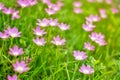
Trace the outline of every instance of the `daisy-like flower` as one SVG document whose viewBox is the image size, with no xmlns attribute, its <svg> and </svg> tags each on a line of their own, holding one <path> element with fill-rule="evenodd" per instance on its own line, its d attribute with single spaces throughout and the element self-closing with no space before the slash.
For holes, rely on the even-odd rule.
<svg viewBox="0 0 120 80">
<path fill-rule="evenodd" d="M 12 20 L 17 19 L 19 19 L 20 18 L 19 13 L 19 11 L 13 10 L 12 13 Z"/>
<path fill-rule="evenodd" d="M 61 7 L 55 4 L 50 3 L 49 5 L 48 3 L 48 7 L 53 10 L 55 11 L 59 11 L 61 8 Z"/>
<path fill-rule="evenodd" d="M 34 28 L 33 30 L 35 35 L 38 36 L 43 36 L 43 35 L 47 33 L 45 32 L 44 29 L 42 31 L 38 25 L 35 30 Z"/>
<path fill-rule="evenodd" d="M 50 8 L 46 8 L 45 11 L 49 14 L 47 15 L 52 15 L 56 13 L 56 11 Z"/>
<path fill-rule="evenodd" d="M 93 51 L 95 50 L 95 47 L 89 43 L 87 42 L 84 43 L 84 48 L 88 50 Z"/>
<path fill-rule="evenodd" d="M 44 38 L 40 38 L 36 37 L 36 39 L 33 39 L 33 41 L 36 45 L 40 46 L 44 46 L 46 42 L 45 42 Z"/>
<path fill-rule="evenodd" d="M 119 10 L 116 8 L 111 8 L 112 13 L 115 14 L 119 13 Z"/>
<path fill-rule="evenodd" d="M 15 38 L 16 37 L 20 37 L 21 35 L 20 34 L 22 33 L 17 31 L 19 30 L 15 27 L 12 28 L 8 27 L 7 30 L 4 31 L 12 37 Z"/>
<path fill-rule="evenodd" d="M 82 51 L 74 51 L 73 57 L 74 56 L 76 60 L 85 60 L 87 57 L 86 53 Z"/>
<path fill-rule="evenodd" d="M 49 23 L 50 26 L 57 26 L 58 25 L 58 21 L 59 20 L 55 19 L 50 18 Z"/>
<path fill-rule="evenodd" d="M 84 30 L 88 32 L 93 31 L 93 30 L 96 26 L 91 23 L 87 22 L 85 23 L 87 24 L 83 24 L 82 27 Z"/>
<path fill-rule="evenodd" d="M 83 10 L 79 8 L 74 8 L 74 13 L 79 14 L 83 12 Z"/>
<path fill-rule="evenodd" d="M 38 21 L 37 25 L 42 27 L 46 27 L 49 26 L 49 20 L 45 18 L 42 20 L 38 19 L 37 21 Z"/>
<path fill-rule="evenodd" d="M 94 73 L 94 69 L 90 67 L 90 65 L 85 66 L 84 64 L 80 67 L 79 71 L 84 74 L 90 74 Z"/>
<path fill-rule="evenodd" d="M 112 0 L 105 0 L 107 4 L 111 4 L 112 2 Z"/>
<path fill-rule="evenodd" d="M 20 6 L 24 8 L 24 7 L 28 7 L 29 5 L 29 4 L 28 0 L 18 0 L 17 2 Z"/>
<path fill-rule="evenodd" d="M 70 29 L 70 26 L 66 24 L 62 23 L 58 24 L 58 27 L 63 31 Z"/>
<path fill-rule="evenodd" d="M 86 20 L 90 22 L 96 22 L 100 21 L 100 17 L 97 15 L 91 15 L 88 17 L 86 17 Z"/>
<path fill-rule="evenodd" d="M 29 69 L 29 68 L 25 62 L 26 61 L 20 61 L 22 62 L 16 61 L 17 62 L 13 64 L 14 71 L 19 72 L 17 73 L 22 73 L 28 71 Z"/>
<path fill-rule="evenodd" d="M 17 75 L 15 73 L 13 76 L 7 75 L 7 80 L 17 80 Z"/>
<path fill-rule="evenodd" d="M 64 3 L 59 0 L 58 0 L 56 5 L 58 5 L 60 7 L 64 6 Z"/>
<path fill-rule="evenodd" d="M 12 8 L 8 8 L 4 7 L 3 10 L 2 10 L 4 14 L 8 14 L 6 15 L 12 14 L 13 9 Z"/>
<path fill-rule="evenodd" d="M 37 4 L 37 0 L 28 0 L 29 5 L 32 6 Z"/>
<path fill-rule="evenodd" d="M 54 39 L 50 42 L 57 46 L 60 46 L 65 44 L 66 40 L 67 39 L 60 39 L 60 38 L 59 34 L 58 36 L 52 38 Z"/>
<path fill-rule="evenodd" d="M 89 36 L 89 38 L 93 41 L 94 41 L 100 45 L 103 46 L 107 44 L 105 40 L 104 39 L 104 35 L 101 33 L 92 32 Z"/>
<path fill-rule="evenodd" d="M 100 16 L 103 18 L 107 18 L 106 10 L 104 9 L 100 9 L 99 12 L 100 12 Z"/>
<path fill-rule="evenodd" d="M 24 52 L 23 53 L 23 48 L 19 48 L 19 47 L 15 45 L 14 47 L 9 49 L 9 51 L 10 49 L 9 54 L 13 56 L 18 56 L 23 54 Z"/>
<path fill-rule="evenodd" d="M 0 32 L 0 38 L 5 39 L 9 38 L 9 33 L 8 35 L 5 31 L 4 33 Z"/>
<path fill-rule="evenodd" d="M 4 6 L 1 2 L 0 4 L 0 10 L 3 10 L 4 8 Z"/>
<path fill-rule="evenodd" d="M 50 4 L 51 3 L 50 0 L 40 0 L 43 2 L 41 3 Z"/>
<path fill-rule="evenodd" d="M 82 3 L 78 1 L 74 1 L 76 2 L 73 2 L 73 6 L 76 7 L 81 7 L 82 5 Z"/>
</svg>

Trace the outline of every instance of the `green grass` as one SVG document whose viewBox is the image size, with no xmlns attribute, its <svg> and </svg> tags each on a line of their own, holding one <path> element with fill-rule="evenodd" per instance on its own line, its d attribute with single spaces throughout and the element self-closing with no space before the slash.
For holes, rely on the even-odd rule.
<svg viewBox="0 0 120 80">
<path fill-rule="evenodd" d="M 23 9 L 17 6 L 16 1 L 18 0 L 0 0 L 5 6 L 14 8 L 20 10 L 20 14 L 21 18 L 13 21 L 12 22 L 11 17 L 4 14 L 0 11 L 0 31 L 5 30 L 9 24 L 12 27 L 16 26 L 22 33 L 22 35 L 20 38 L 10 39 L 4 40 L 0 39 L 0 80 L 6 80 L 6 76 L 9 74 L 12 75 L 16 72 L 13 71 L 12 63 L 15 62 L 16 58 L 11 56 L 8 54 L 9 48 L 14 46 L 15 44 L 19 46 L 24 48 L 24 50 L 25 54 L 21 55 L 22 56 L 17 57 L 17 60 L 22 60 L 25 58 L 32 58 L 32 60 L 29 65 L 30 69 L 29 71 L 22 74 L 15 73 L 19 76 L 20 80 L 120 80 L 120 27 L 120 16 L 119 14 L 113 15 L 110 11 L 110 5 L 95 3 L 87 3 L 86 0 L 82 0 L 83 5 L 82 8 L 84 12 L 83 13 L 78 15 L 74 13 L 73 12 L 72 2 L 75 0 L 64 0 L 65 6 L 56 14 L 50 17 L 57 18 L 58 18 L 59 22 L 63 22 L 69 24 L 71 28 L 67 31 L 62 31 L 57 28 L 47 27 L 46 30 L 49 34 L 47 34 L 44 39 L 50 42 L 51 41 L 53 36 L 59 35 L 66 38 L 68 40 L 67 41 L 66 45 L 61 47 L 57 47 L 50 43 L 48 43 L 43 47 L 39 47 L 32 42 L 32 39 L 36 37 L 33 34 L 32 28 L 35 28 L 36 26 L 37 19 L 48 18 L 50 18 L 44 10 L 46 6 L 40 2 L 40 0 L 38 4 L 34 6 L 25 8 Z M 106 37 L 106 41 L 108 42 L 107 46 L 102 47 L 94 43 L 88 38 L 89 32 L 88 33 L 84 31 L 81 26 L 84 22 L 85 24 L 85 17 L 90 15 L 91 14 L 98 14 L 98 10 L 99 8 L 103 8 L 107 9 L 108 18 L 96 23 L 94 24 L 97 26 L 94 31 L 98 32 L 102 32 Z M 78 70 L 83 63 L 88 64 L 90 64 L 95 70 L 94 74 L 90 75 L 85 75 L 79 72 Z M 73 51 L 76 50 L 81 50 L 86 51 L 89 56 L 86 60 L 82 61 L 76 61 L 73 56 Z M 94 52 L 92 52 L 84 50 L 83 45 L 85 41 L 89 41 L 95 45 L 96 49 Z"/>
</svg>

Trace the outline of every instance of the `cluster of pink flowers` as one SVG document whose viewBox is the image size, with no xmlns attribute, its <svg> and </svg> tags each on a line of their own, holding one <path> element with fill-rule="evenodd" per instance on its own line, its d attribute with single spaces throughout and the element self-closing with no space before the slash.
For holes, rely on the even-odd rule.
<svg viewBox="0 0 120 80">
<path fill-rule="evenodd" d="M 51 18 L 49 19 L 43 18 L 45 19 L 39 20 L 41 19 L 36 20 L 39 22 L 37 22 L 37 26 L 36 29 L 33 29 L 35 36 L 36 34 L 36 39 L 33 39 L 33 41 L 36 45 L 40 46 L 44 46 L 46 43 L 45 39 L 42 37 L 46 34 L 48 33 L 44 31 L 46 30 L 44 29 L 40 29 L 45 27 L 52 26 L 53 27 L 58 26 L 60 30 L 61 29 L 63 31 L 67 30 L 71 27 L 69 25 L 62 23 L 58 23 L 58 20 L 56 19 Z M 66 40 L 65 38 L 61 39 L 59 35 L 56 36 L 52 38 L 54 39 L 50 42 L 53 44 L 57 46 L 61 46 L 65 44 Z"/>
<path fill-rule="evenodd" d="M 25 7 L 27 7 L 32 6 L 37 4 L 37 0 L 18 0 L 17 2 L 20 6 L 24 8 Z"/>
<path fill-rule="evenodd" d="M 60 11 L 62 6 L 64 5 L 61 1 L 57 1 L 57 3 L 56 4 L 51 2 L 50 0 L 40 0 L 48 6 L 48 8 L 45 8 L 45 10 L 49 16 L 50 15 L 56 14 L 56 12 Z"/>
<path fill-rule="evenodd" d="M 81 10 L 82 3 L 80 1 L 77 1 L 73 2 L 74 9 L 74 13 L 79 14 L 83 12 L 82 8 Z"/>
<path fill-rule="evenodd" d="M 20 63 L 17 59 L 15 64 L 14 62 L 12 65 L 14 69 L 14 71 L 20 73 L 20 74 L 25 72 L 29 70 L 29 68 L 25 62 L 24 60 L 20 61 Z M 9 54 L 16 57 L 21 55 L 24 54 L 23 49 L 24 48 L 19 48 L 16 44 L 14 47 L 9 49 Z M 18 79 L 16 74 L 15 74 L 11 77 L 9 74 L 7 77 L 8 80 L 17 80 Z"/>
<path fill-rule="evenodd" d="M 0 38 L 5 39 L 9 38 L 10 37 L 14 38 L 19 37 L 21 36 L 21 32 L 18 31 L 18 27 L 17 29 L 16 27 L 10 28 L 10 26 L 5 30 L 3 31 L 5 32 L 0 32 Z"/>
<path fill-rule="evenodd" d="M 5 7 L 1 2 L 0 4 L 0 9 L 4 14 L 8 15 L 12 15 L 12 19 L 11 17 L 12 20 L 17 19 L 19 19 L 20 18 L 19 13 L 19 11 L 11 8 L 12 7 L 9 8 Z"/>
</svg>

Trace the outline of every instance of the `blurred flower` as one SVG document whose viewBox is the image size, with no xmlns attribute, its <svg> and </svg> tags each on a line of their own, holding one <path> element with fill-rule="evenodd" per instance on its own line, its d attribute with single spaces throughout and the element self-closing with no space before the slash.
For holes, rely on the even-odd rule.
<svg viewBox="0 0 120 80">
<path fill-rule="evenodd" d="M 18 56 L 23 54 L 24 52 L 23 53 L 23 48 L 17 48 L 19 47 L 15 45 L 14 47 L 9 49 L 9 51 L 10 49 L 9 54 L 13 56 Z"/>
<path fill-rule="evenodd" d="M 74 7 L 81 7 L 82 5 L 83 4 L 79 1 L 74 1 L 73 4 Z"/>
<path fill-rule="evenodd" d="M 15 27 L 12 28 L 8 27 L 7 30 L 4 31 L 12 37 L 15 38 L 16 37 L 20 37 L 21 35 L 20 34 L 22 33 L 17 31 L 19 30 Z"/>
<path fill-rule="evenodd" d="M 58 0 L 56 5 L 58 5 L 60 7 L 64 6 L 64 3 L 59 0 Z"/>
<path fill-rule="evenodd" d="M 107 4 L 111 4 L 112 2 L 112 0 L 105 0 Z"/>
<path fill-rule="evenodd" d="M 91 23 L 90 23 L 86 21 L 86 24 L 83 24 L 82 27 L 84 30 L 88 32 L 93 31 L 93 30 L 96 26 Z"/>
<path fill-rule="evenodd" d="M 60 38 L 59 34 L 58 36 L 52 38 L 54 39 L 50 42 L 57 46 L 60 46 L 65 44 L 66 40 L 64 39 L 60 39 Z"/>
<path fill-rule="evenodd" d="M 12 8 L 8 8 L 4 7 L 3 10 L 2 10 L 4 14 L 8 14 L 6 15 L 12 14 L 13 9 Z"/>
<path fill-rule="evenodd" d="M 29 6 L 29 4 L 27 0 L 18 0 L 17 2 L 21 7 L 25 7 Z"/>
<path fill-rule="evenodd" d="M 47 15 L 52 15 L 56 13 L 56 11 L 50 8 L 46 8 L 45 11 L 49 14 Z"/>
<path fill-rule="evenodd" d="M 94 69 L 90 67 L 90 65 L 85 66 L 84 64 L 80 67 L 79 71 L 84 74 L 90 74 L 94 73 Z"/>
<path fill-rule="evenodd" d="M 9 33 L 8 35 L 5 31 L 4 33 L 0 32 L 0 38 L 5 39 L 9 38 Z"/>
<path fill-rule="evenodd" d="M 112 13 L 115 14 L 119 13 L 119 10 L 116 8 L 111 8 Z"/>
<path fill-rule="evenodd" d="M 43 35 L 47 33 L 45 32 L 44 29 L 42 31 L 38 25 L 35 30 L 34 28 L 33 30 L 35 35 L 38 36 L 43 36 Z"/>
<path fill-rule="evenodd" d="M 7 80 L 17 80 L 17 75 L 15 73 L 12 77 L 9 75 L 7 75 Z"/>
<path fill-rule="evenodd" d="M 40 0 L 43 2 L 41 3 L 50 4 L 51 3 L 50 0 Z"/>
<path fill-rule="evenodd" d="M 29 5 L 32 6 L 37 4 L 37 0 L 28 0 Z"/>
<path fill-rule="evenodd" d="M 74 13 L 79 14 L 83 12 L 83 10 L 79 8 L 74 8 Z"/>
<path fill-rule="evenodd" d="M 15 64 L 13 64 L 14 71 L 19 72 L 17 73 L 22 73 L 28 71 L 29 69 L 29 68 L 25 62 L 23 61 L 19 62 L 17 60 Z"/>
<path fill-rule="evenodd" d="M 50 18 L 49 23 L 50 26 L 57 26 L 58 25 L 58 21 L 59 20 L 55 19 Z"/>
<path fill-rule="evenodd" d="M 42 20 L 38 19 L 37 21 L 38 21 L 37 25 L 42 27 L 46 27 L 49 26 L 49 20 L 45 18 Z"/>
<path fill-rule="evenodd" d="M 16 19 L 14 18 L 19 19 L 20 18 L 19 13 L 19 11 L 17 11 L 13 10 L 12 13 L 12 20 Z"/>
<path fill-rule="evenodd" d="M 66 24 L 62 23 L 58 24 L 58 27 L 63 31 L 70 29 L 70 26 Z"/>
<path fill-rule="evenodd" d="M 4 6 L 1 2 L 0 4 L 0 10 L 3 10 L 4 8 Z"/>
<path fill-rule="evenodd" d="M 97 15 L 91 15 L 88 17 L 86 17 L 86 20 L 90 22 L 96 22 L 100 21 L 100 17 Z"/>
<path fill-rule="evenodd" d="M 100 9 L 99 12 L 100 12 L 100 16 L 103 18 L 107 18 L 106 10 L 104 9 Z"/>
<path fill-rule="evenodd" d="M 49 5 L 48 3 L 48 8 L 49 8 L 55 11 L 59 11 L 61 8 L 61 7 L 55 4 L 50 3 Z"/>
<path fill-rule="evenodd" d="M 76 60 L 85 60 L 87 57 L 86 53 L 82 51 L 74 51 L 73 57 L 74 56 Z"/>
<path fill-rule="evenodd" d="M 88 50 L 93 51 L 95 50 L 95 47 L 89 43 L 87 42 L 84 43 L 84 48 Z"/>
<path fill-rule="evenodd" d="M 37 36 L 35 40 L 34 38 L 33 41 L 36 45 L 40 46 L 44 46 L 46 42 L 45 42 L 44 38 L 40 38 L 40 40 Z"/>
<path fill-rule="evenodd" d="M 104 35 L 100 33 L 92 32 L 89 36 L 91 40 L 96 42 L 97 43 L 102 46 L 106 45 L 106 41 L 104 39 Z"/>
</svg>

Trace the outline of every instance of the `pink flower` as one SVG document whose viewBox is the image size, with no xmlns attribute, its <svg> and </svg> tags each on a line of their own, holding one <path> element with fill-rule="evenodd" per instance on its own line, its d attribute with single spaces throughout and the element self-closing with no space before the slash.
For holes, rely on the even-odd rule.
<svg viewBox="0 0 120 80">
<path fill-rule="evenodd" d="M 85 60 L 87 57 L 86 53 L 82 51 L 74 51 L 73 57 L 74 56 L 76 60 Z"/>
<path fill-rule="evenodd" d="M 84 48 L 88 50 L 93 51 L 95 50 L 95 47 L 89 43 L 87 42 L 84 43 Z"/>
<path fill-rule="evenodd" d="M 15 27 L 12 28 L 8 27 L 7 30 L 4 31 L 12 37 L 15 38 L 16 37 L 20 37 L 21 35 L 20 34 L 22 33 L 17 31 L 19 30 Z"/>
<path fill-rule="evenodd" d="M 37 4 L 37 0 L 28 0 L 29 5 L 32 6 Z"/>
<path fill-rule="evenodd" d="M 26 0 L 18 0 L 17 3 L 22 7 L 28 7 L 29 6 L 29 2 Z"/>
<path fill-rule="evenodd" d="M 100 17 L 97 15 L 91 15 L 88 17 L 86 17 L 86 20 L 90 22 L 96 22 L 100 21 Z"/>
<path fill-rule="evenodd" d="M 61 7 L 55 4 L 50 3 L 49 5 L 48 3 L 48 7 L 53 10 L 55 11 L 59 11 L 61 8 Z"/>
<path fill-rule="evenodd" d="M 64 6 L 64 3 L 59 0 L 58 0 L 56 5 L 58 5 L 60 7 Z"/>
<path fill-rule="evenodd" d="M 79 71 L 84 74 L 90 74 L 94 73 L 94 69 L 90 67 L 90 65 L 85 66 L 84 64 L 80 67 Z"/>
<path fill-rule="evenodd" d="M 43 36 L 43 35 L 47 33 L 45 32 L 44 29 L 42 31 L 38 25 L 35 30 L 34 28 L 33 30 L 35 35 L 38 36 Z"/>
<path fill-rule="evenodd" d="M 85 23 L 87 24 L 83 24 L 82 27 L 84 30 L 88 32 L 93 31 L 93 30 L 96 26 L 91 23 L 87 22 Z"/>
<path fill-rule="evenodd" d="M 56 13 L 56 11 L 50 8 L 46 8 L 45 11 L 49 14 L 47 15 L 52 15 Z"/>
<path fill-rule="evenodd" d="M 19 11 L 17 11 L 13 10 L 12 13 L 12 20 L 16 19 L 14 18 L 19 19 L 20 18 L 19 13 Z"/>
<path fill-rule="evenodd" d="M 116 8 L 111 8 L 112 13 L 115 14 L 119 13 L 119 10 Z"/>
<path fill-rule="evenodd" d="M 7 75 L 7 80 L 17 80 L 17 75 L 15 73 L 12 77 L 9 75 Z"/>
<path fill-rule="evenodd" d="M 3 10 L 4 8 L 4 6 L 1 2 L 0 4 L 0 10 Z"/>
<path fill-rule="evenodd" d="M 9 54 L 13 56 L 18 56 L 23 54 L 24 52 L 23 53 L 23 48 L 17 48 L 19 47 L 15 45 L 14 47 L 9 49 L 9 51 L 10 49 Z"/>
<path fill-rule="evenodd" d="M 102 46 L 106 45 L 106 41 L 104 39 L 104 35 L 100 33 L 92 32 L 89 36 L 91 40 L 96 42 L 97 43 Z"/>
<path fill-rule="evenodd" d="M 49 20 L 45 18 L 42 20 L 38 19 L 37 21 L 38 21 L 37 25 L 42 27 L 46 27 L 49 26 Z"/>
<path fill-rule="evenodd" d="M 29 69 L 29 68 L 25 62 L 23 61 L 19 62 L 17 60 L 15 64 L 13 64 L 14 71 L 19 72 L 17 73 L 22 73 L 28 71 Z"/>
<path fill-rule="evenodd" d="M 5 39 L 9 38 L 9 36 L 5 31 L 4 33 L 0 32 L 0 38 Z"/>
<path fill-rule="evenodd" d="M 60 38 L 59 34 L 58 36 L 52 38 L 54 39 L 50 42 L 57 46 L 60 46 L 65 44 L 66 40 L 64 39 L 60 39 Z"/>
<path fill-rule="evenodd" d="M 57 26 L 58 25 L 58 21 L 59 20 L 55 19 L 50 18 L 49 23 L 50 26 Z"/>
<path fill-rule="evenodd" d="M 70 29 L 70 26 L 66 24 L 62 23 L 58 24 L 58 27 L 63 31 Z"/>
<path fill-rule="evenodd" d="M 79 8 L 74 8 L 74 13 L 79 14 L 83 12 L 83 10 Z"/>
<path fill-rule="evenodd" d="M 106 10 L 104 9 L 100 9 L 99 11 L 102 18 L 107 18 Z"/>
<path fill-rule="evenodd" d="M 112 2 L 112 0 L 105 0 L 107 4 L 111 4 Z"/>
<path fill-rule="evenodd" d="M 3 10 L 2 10 L 4 14 L 8 14 L 6 15 L 12 14 L 13 9 L 12 8 L 8 8 L 4 7 Z"/>
<path fill-rule="evenodd" d="M 45 42 L 44 38 L 40 38 L 40 40 L 37 36 L 35 40 L 34 38 L 33 41 L 36 45 L 40 46 L 44 46 L 46 42 Z"/>
<path fill-rule="evenodd" d="M 73 4 L 74 7 L 81 7 L 82 5 L 82 3 L 78 1 L 74 1 Z"/>
<path fill-rule="evenodd" d="M 43 2 L 41 3 L 50 4 L 51 3 L 50 0 L 40 0 Z"/>
</svg>

